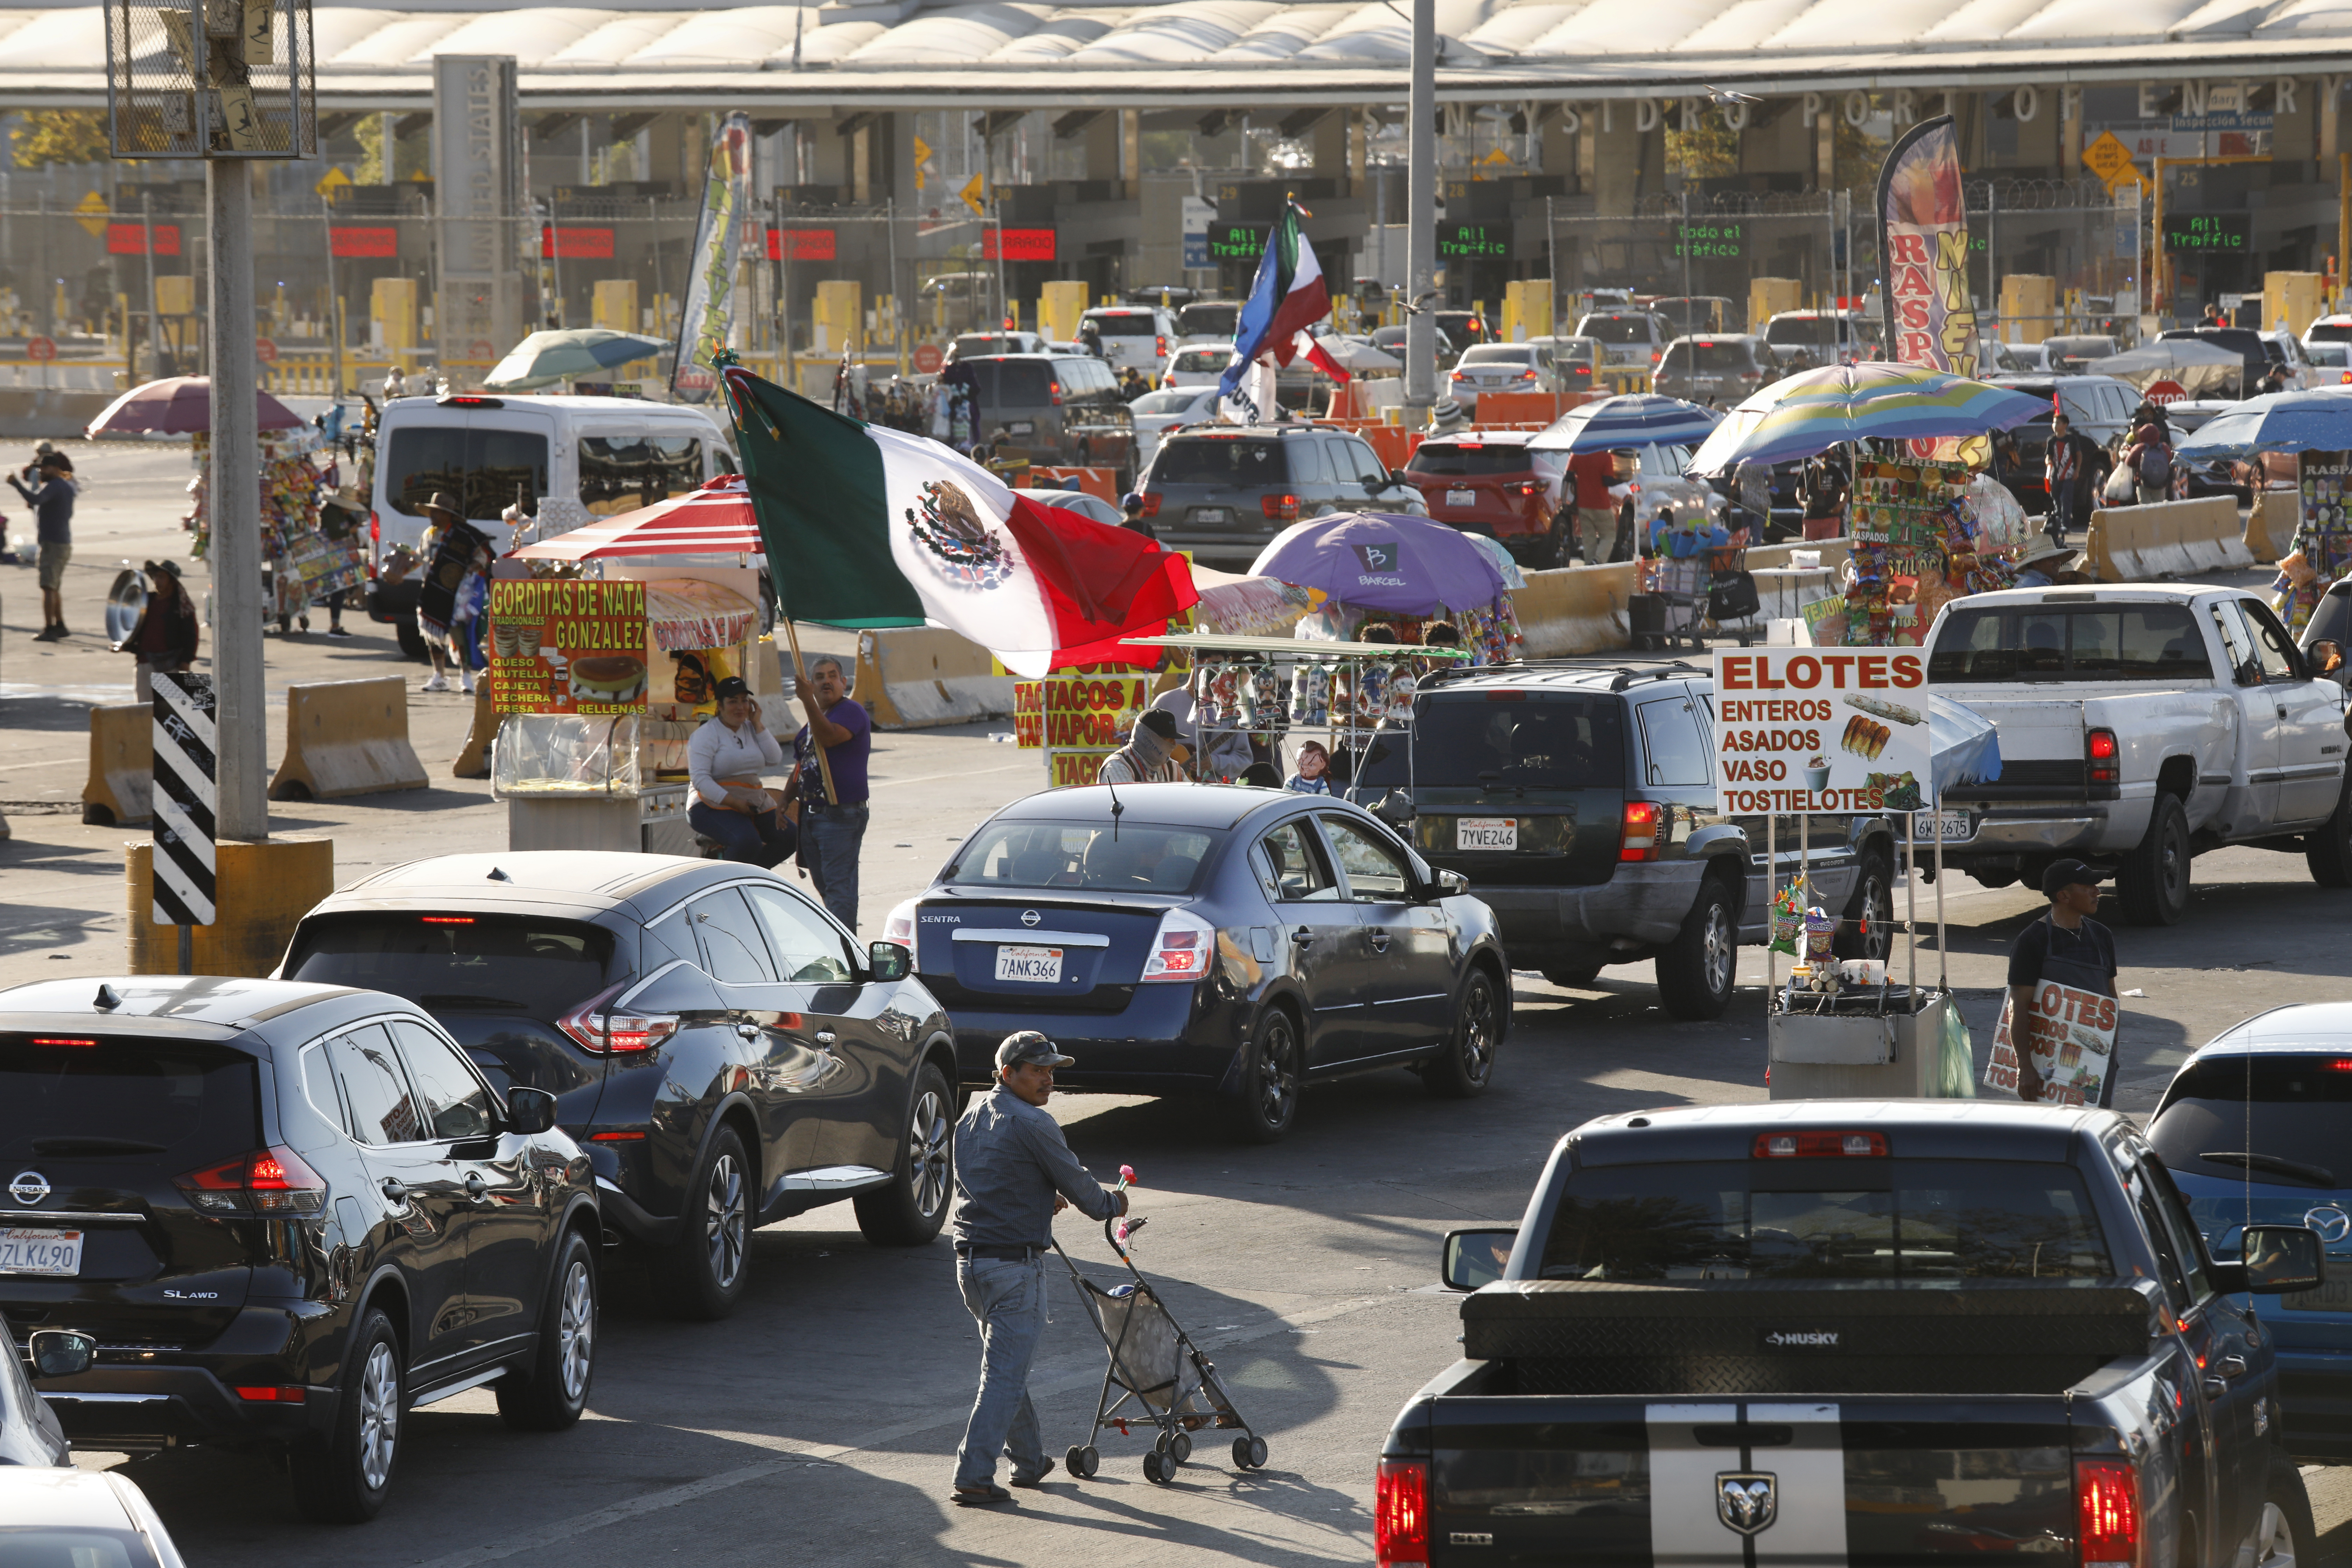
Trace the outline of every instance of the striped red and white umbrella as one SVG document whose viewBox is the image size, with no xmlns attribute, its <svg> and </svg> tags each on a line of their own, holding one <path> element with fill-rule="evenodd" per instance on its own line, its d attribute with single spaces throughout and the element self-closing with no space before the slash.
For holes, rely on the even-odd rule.
<svg viewBox="0 0 2352 1568">
<path fill-rule="evenodd" d="M 724 553 L 761 555 L 764 549 L 751 500 L 740 475 L 721 475 L 685 496 L 604 519 L 512 552 L 519 559 L 568 562 L 620 557 Z"/>
</svg>

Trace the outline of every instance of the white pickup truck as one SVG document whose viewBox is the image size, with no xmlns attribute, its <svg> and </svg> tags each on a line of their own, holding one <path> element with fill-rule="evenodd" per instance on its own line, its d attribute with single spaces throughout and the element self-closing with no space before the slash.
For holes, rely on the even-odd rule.
<svg viewBox="0 0 2352 1568">
<path fill-rule="evenodd" d="M 2346 805 L 2347 690 L 2315 676 L 2265 604 L 2242 590 L 2196 585 L 2136 584 L 2082 588 L 2020 589 L 1972 596 L 1948 605 L 1928 634 L 1928 681 L 1935 690 L 1979 712 L 1997 727 L 2003 767 L 1999 782 L 1946 792 L 1944 861 L 1991 887 L 2038 879 L 2051 860 L 2067 855 L 2114 869 L 2125 919 L 2138 925 L 2173 925 L 2186 913 L 2193 856 L 2229 844 L 2305 853 L 2315 881 L 2330 888 L 2352 887 L 2352 809 Z"/>
</svg>

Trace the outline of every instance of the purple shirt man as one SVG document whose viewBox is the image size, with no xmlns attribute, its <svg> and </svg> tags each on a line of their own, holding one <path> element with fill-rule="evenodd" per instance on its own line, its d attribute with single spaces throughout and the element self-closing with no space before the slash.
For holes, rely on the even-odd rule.
<svg viewBox="0 0 2352 1568">
<path fill-rule="evenodd" d="M 857 926 L 858 862 L 868 818 L 868 767 L 872 733 L 871 715 L 847 695 L 847 679 L 838 658 L 820 655 L 810 662 L 799 696 L 808 721 L 794 736 L 797 795 L 803 808 L 799 858 L 829 910 L 854 933 Z M 820 742 L 832 774 L 834 799 L 829 803 L 816 752 Z"/>
</svg>

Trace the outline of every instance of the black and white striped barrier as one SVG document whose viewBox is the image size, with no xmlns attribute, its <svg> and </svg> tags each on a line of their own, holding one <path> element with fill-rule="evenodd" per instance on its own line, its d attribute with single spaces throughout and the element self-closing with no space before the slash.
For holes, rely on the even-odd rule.
<svg viewBox="0 0 2352 1568">
<path fill-rule="evenodd" d="M 210 676 L 157 673 L 152 677 L 153 748 L 152 921 L 179 927 L 179 972 L 189 973 L 193 927 L 215 922 L 215 700 Z"/>
</svg>

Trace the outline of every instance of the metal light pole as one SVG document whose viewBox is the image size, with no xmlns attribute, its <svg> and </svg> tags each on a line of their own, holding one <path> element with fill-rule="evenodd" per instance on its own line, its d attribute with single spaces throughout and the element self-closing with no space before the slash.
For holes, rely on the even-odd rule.
<svg viewBox="0 0 2352 1568">
<path fill-rule="evenodd" d="M 1405 378 L 1405 407 L 1424 412 L 1436 402 L 1435 332 L 1435 211 L 1439 172 L 1435 127 L 1434 74 L 1436 49 L 1434 0 L 1413 0 L 1409 105 L 1408 223 L 1408 264 Z"/>
</svg>

